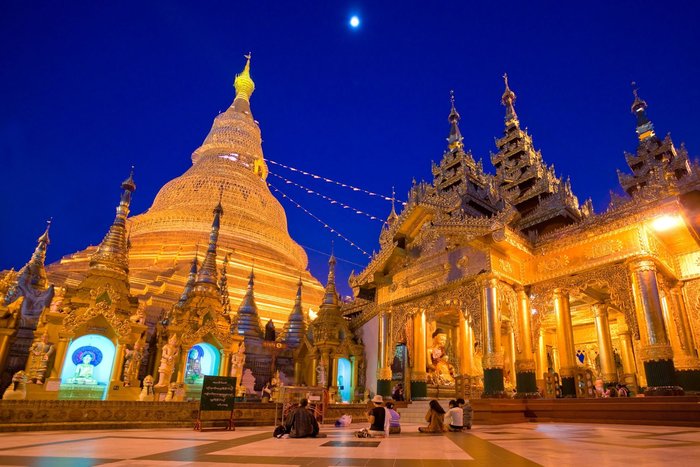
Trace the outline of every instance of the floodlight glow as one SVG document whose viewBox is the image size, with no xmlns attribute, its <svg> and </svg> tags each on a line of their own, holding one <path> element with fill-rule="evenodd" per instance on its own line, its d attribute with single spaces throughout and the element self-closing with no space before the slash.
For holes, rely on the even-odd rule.
<svg viewBox="0 0 700 467">
<path fill-rule="evenodd" d="M 681 225 L 682 221 L 679 216 L 675 215 L 663 215 L 653 220 L 651 224 L 653 229 L 659 232 L 667 231 Z"/>
</svg>

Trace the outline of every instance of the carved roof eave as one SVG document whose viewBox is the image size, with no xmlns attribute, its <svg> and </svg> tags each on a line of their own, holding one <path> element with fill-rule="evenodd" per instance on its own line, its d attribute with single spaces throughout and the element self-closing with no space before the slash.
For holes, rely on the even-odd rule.
<svg viewBox="0 0 700 467">
<path fill-rule="evenodd" d="M 522 220 L 516 224 L 518 229 L 524 230 L 533 226 L 544 223 L 559 216 L 562 216 L 571 219 L 572 223 L 575 223 L 579 221 L 581 217 L 579 211 L 571 206 L 563 205 L 542 211 L 537 211 Z"/>
<path fill-rule="evenodd" d="M 373 280 L 372 275 L 383 267 L 394 251 L 397 247 L 396 241 L 391 244 L 384 246 L 371 260 L 367 267 L 358 274 L 349 278 L 348 282 L 351 287 L 357 287 Z"/>
</svg>

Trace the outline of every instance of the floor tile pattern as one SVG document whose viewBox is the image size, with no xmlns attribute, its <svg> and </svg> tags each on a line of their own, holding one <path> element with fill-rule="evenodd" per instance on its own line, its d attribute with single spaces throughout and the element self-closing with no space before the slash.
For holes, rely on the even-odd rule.
<svg viewBox="0 0 700 467">
<path fill-rule="evenodd" d="M 184 429 L 8 433 L 0 434 L 0 465 L 25 466 L 117 466 L 164 466 L 221 467 L 225 464 L 255 466 L 376 466 L 380 467 L 481 466 L 616 466 L 633 464 L 637 467 L 654 465 L 675 466 L 693 466 L 700 457 L 700 429 L 671 427 L 549 423 L 475 427 L 468 432 L 437 435 L 418 434 L 416 425 L 404 424 L 402 434 L 385 439 L 356 439 L 353 434 L 361 425 L 345 428 L 322 428 L 328 438 L 308 439 L 276 439 L 271 436 L 272 427 L 244 427 L 232 432 L 196 432 Z"/>
</svg>

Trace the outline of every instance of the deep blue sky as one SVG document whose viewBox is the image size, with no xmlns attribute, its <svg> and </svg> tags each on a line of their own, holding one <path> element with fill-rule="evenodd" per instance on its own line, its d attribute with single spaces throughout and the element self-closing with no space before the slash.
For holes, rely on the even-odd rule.
<svg viewBox="0 0 700 467">
<path fill-rule="evenodd" d="M 160 187 L 189 168 L 191 152 L 204 140 L 214 116 L 233 101 L 232 77 L 244 66 L 243 52 L 253 51 L 252 74 L 257 86 L 252 102 L 253 114 L 262 126 L 265 157 L 375 191 L 390 193 L 392 184 L 403 198 L 413 178 L 431 180 L 431 160 L 440 160 L 448 130 L 449 90 L 454 88 L 466 146 L 492 170 L 487 158 L 503 128 L 502 74 L 508 71 L 522 125 L 529 128 L 547 163 L 555 163 L 558 174 L 570 175 L 580 201 L 591 196 L 598 213 L 607 207 L 609 189 L 619 189 L 615 168 L 625 168 L 623 151 L 636 148 L 630 81 L 637 81 L 659 135 L 672 131 L 677 144 L 685 140 L 692 156 L 700 154 L 700 98 L 699 7 L 693 2 L 491 2 L 373 2 L 88 2 L 4 1 L 0 5 L 0 155 L 3 167 L 0 188 L 0 269 L 22 266 L 30 256 L 47 217 L 54 217 L 48 261 L 99 242 L 113 218 L 121 181 L 134 163 L 138 188 L 133 199 L 133 214 L 148 209 Z M 380 225 L 281 183 L 269 180 L 370 252 L 376 248 Z M 327 252 L 333 235 L 284 200 L 292 236 L 303 245 Z M 292 174 L 294 180 L 368 212 L 385 216 L 390 204 Z M 366 265 L 362 255 L 337 239 L 336 254 L 343 259 Z M 312 273 L 325 282 L 326 257 L 309 250 Z M 339 280 L 346 294 L 345 278 L 354 265 L 339 262 Z M 353 13 L 361 16 L 360 28 L 351 31 L 347 22 Z M 287 177 L 286 172 L 271 164 L 270 168 Z"/>
</svg>

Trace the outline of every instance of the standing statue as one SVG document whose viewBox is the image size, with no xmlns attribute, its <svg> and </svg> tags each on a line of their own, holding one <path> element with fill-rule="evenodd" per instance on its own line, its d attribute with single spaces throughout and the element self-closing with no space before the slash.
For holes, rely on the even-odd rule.
<svg viewBox="0 0 700 467">
<path fill-rule="evenodd" d="M 237 379 L 237 384 L 240 386 L 242 382 L 242 375 L 245 362 L 245 343 L 241 342 L 236 352 L 232 356 L 231 376 L 236 377 Z"/>
<path fill-rule="evenodd" d="M 145 324 L 146 320 L 145 307 L 145 303 L 139 300 L 139 304 L 137 309 L 134 315 L 130 316 L 130 320 L 132 323 L 139 324 Z"/>
<path fill-rule="evenodd" d="M 328 386 L 327 385 L 327 375 L 325 363 L 321 360 L 317 366 L 316 368 L 317 378 L 317 385 L 324 387 Z"/>
<path fill-rule="evenodd" d="M 125 387 L 130 387 L 133 382 L 138 382 L 138 374 L 144 355 L 144 343 L 139 339 L 134 345 L 133 350 L 126 349 L 123 371 L 123 382 Z"/>
<path fill-rule="evenodd" d="M 30 380 L 37 384 L 43 384 L 48 368 L 50 358 L 54 351 L 54 345 L 48 342 L 48 334 L 46 331 L 41 337 L 41 339 L 34 342 L 30 349 L 30 353 L 31 359 L 29 369 L 30 367 Z"/>
<path fill-rule="evenodd" d="M 154 386 L 159 387 L 165 387 L 169 385 L 174 369 L 177 358 L 180 352 L 179 345 L 179 341 L 177 335 L 173 333 L 170 337 L 167 343 L 163 346 L 159 368 L 158 367 L 159 378 L 158 383 Z"/>
<path fill-rule="evenodd" d="M 55 293 L 52 301 L 50 307 L 50 312 L 55 313 L 62 313 L 63 309 L 64 295 L 65 295 L 66 289 L 62 287 L 55 287 Z"/>
<path fill-rule="evenodd" d="M 447 335 L 443 329 L 437 328 L 432 335 L 433 339 L 432 346 L 428 349 L 427 362 L 428 379 L 430 383 L 437 385 L 448 385 L 450 386 L 455 384 L 454 373 L 454 368 L 449 362 L 449 357 L 446 350 L 447 340 Z"/>
</svg>

